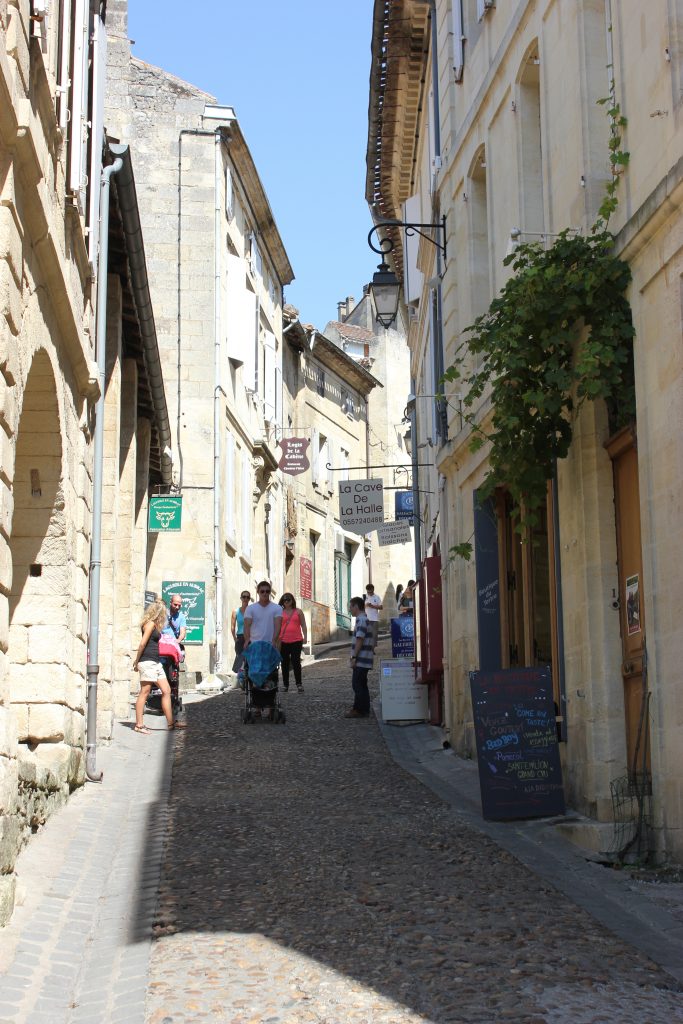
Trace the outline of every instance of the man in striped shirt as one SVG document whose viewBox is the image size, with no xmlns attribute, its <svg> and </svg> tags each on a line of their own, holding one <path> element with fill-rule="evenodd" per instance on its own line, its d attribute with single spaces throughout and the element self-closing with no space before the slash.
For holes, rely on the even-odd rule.
<svg viewBox="0 0 683 1024">
<path fill-rule="evenodd" d="M 352 685 L 354 693 L 354 706 L 345 714 L 345 718 L 365 718 L 369 716 L 370 710 L 370 699 L 367 680 L 369 670 L 373 667 L 374 655 L 374 638 L 372 630 L 365 613 L 365 603 L 363 598 L 352 598 L 350 602 L 350 611 L 355 620 L 354 636 L 351 656 L 352 678 Z"/>
</svg>

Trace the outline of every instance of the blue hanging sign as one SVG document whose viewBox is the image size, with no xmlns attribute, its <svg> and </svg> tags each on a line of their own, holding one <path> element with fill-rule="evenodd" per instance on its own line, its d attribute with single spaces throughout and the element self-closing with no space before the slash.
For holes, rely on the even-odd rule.
<svg viewBox="0 0 683 1024">
<path fill-rule="evenodd" d="M 395 491 L 395 519 L 408 519 L 412 521 L 414 511 L 413 490 Z"/>
<path fill-rule="evenodd" d="M 415 642 L 414 619 L 412 614 L 404 614 L 391 619 L 392 658 L 414 658 L 415 654 Z"/>
</svg>

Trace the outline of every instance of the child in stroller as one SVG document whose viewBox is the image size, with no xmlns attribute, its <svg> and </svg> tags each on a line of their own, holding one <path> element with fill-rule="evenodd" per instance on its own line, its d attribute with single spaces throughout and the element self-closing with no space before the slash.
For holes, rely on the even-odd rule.
<svg viewBox="0 0 683 1024">
<path fill-rule="evenodd" d="M 241 714 L 243 723 L 249 724 L 262 717 L 264 711 L 271 722 L 285 724 L 286 716 L 280 704 L 278 685 L 278 669 L 281 659 L 279 652 L 272 644 L 266 641 L 254 641 L 244 650 L 245 686 L 245 704 Z"/>
<path fill-rule="evenodd" d="M 179 695 L 179 665 L 182 653 L 180 646 L 175 639 L 162 634 L 159 640 L 159 649 L 160 661 L 169 684 L 171 692 L 171 701 L 175 718 L 183 707 L 182 699 Z M 161 690 L 157 687 L 153 687 L 145 704 L 145 709 L 153 713 L 162 714 L 161 701 Z"/>
</svg>

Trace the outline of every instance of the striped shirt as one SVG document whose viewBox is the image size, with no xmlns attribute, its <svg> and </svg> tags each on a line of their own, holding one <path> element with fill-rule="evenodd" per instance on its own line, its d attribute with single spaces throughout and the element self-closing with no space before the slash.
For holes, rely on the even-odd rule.
<svg viewBox="0 0 683 1024">
<path fill-rule="evenodd" d="M 352 656 L 355 652 L 356 640 L 359 637 L 363 639 L 363 644 L 359 654 L 356 656 L 355 667 L 371 669 L 373 667 L 374 655 L 374 651 L 373 647 L 374 643 L 373 634 L 367 616 L 363 614 L 358 614 L 355 619 L 354 638 L 352 649 Z"/>
</svg>

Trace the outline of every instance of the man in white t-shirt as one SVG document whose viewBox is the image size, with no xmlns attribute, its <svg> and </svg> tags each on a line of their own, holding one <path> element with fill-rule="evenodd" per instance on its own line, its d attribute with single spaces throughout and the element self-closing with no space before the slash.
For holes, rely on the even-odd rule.
<svg viewBox="0 0 683 1024">
<path fill-rule="evenodd" d="M 377 645 L 379 622 L 379 611 L 383 609 L 383 605 L 379 596 L 374 593 L 374 584 L 368 583 L 366 587 L 365 602 L 365 612 L 372 635 L 373 639 L 373 652 Z"/>
<path fill-rule="evenodd" d="M 283 608 L 278 604 L 271 601 L 271 586 L 267 581 L 263 581 L 257 585 L 258 601 L 248 606 L 244 612 L 244 642 L 245 648 L 253 641 L 267 641 L 279 648 L 279 638 L 282 621 Z"/>
</svg>

